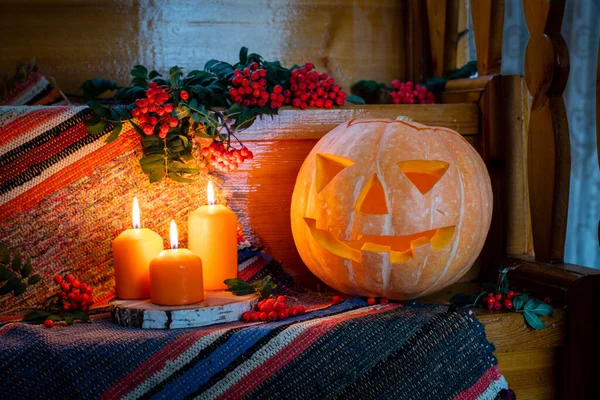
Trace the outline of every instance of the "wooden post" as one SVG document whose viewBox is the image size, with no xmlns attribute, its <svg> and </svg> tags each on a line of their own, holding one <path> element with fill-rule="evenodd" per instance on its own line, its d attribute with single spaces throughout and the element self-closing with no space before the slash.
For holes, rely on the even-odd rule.
<svg viewBox="0 0 600 400">
<path fill-rule="evenodd" d="M 546 262 L 559 262 L 563 261 L 568 207 L 570 171 L 570 147 L 568 125 L 563 95 L 569 72 L 569 59 L 567 46 L 560 32 L 564 12 L 565 0 L 523 0 L 526 20 L 530 33 L 530 37 L 525 56 L 525 77 L 527 86 L 532 96 L 532 102 L 529 126 L 528 151 L 528 173 L 534 249 L 536 260 Z"/>
<path fill-rule="evenodd" d="M 504 13 L 504 0 L 479 0 L 470 2 L 471 8 L 472 22 L 474 33 L 474 38 L 476 47 L 478 74 L 481 76 L 500 73 L 502 48 Z"/>
<path fill-rule="evenodd" d="M 431 53 L 431 59 L 433 71 L 433 75 L 437 77 L 442 76 L 456 68 L 456 51 L 458 39 L 458 6 L 459 2 L 456 0 L 427 0 L 427 15 Z"/>
</svg>

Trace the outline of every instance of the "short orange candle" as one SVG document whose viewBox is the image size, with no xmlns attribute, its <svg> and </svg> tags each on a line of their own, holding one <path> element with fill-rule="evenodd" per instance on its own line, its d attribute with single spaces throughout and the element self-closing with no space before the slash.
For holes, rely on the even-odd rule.
<svg viewBox="0 0 600 400">
<path fill-rule="evenodd" d="M 202 206 L 188 215 L 188 241 L 190 250 L 199 255 L 203 262 L 204 284 L 205 290 L 221 290 L 228 289 L 223 280 L 237 277 L 238 270 L 237 255 L 237 215 L 228 208 L 222 205 L 215 205 L 214 190 L 210 180 L 207 189 L 208 205 Z"/>
<path fill-rule="evenodd" d="M 149 265 L 151 260 L 163 250 L 163 240 L 161 236 L 149 229 L 145 228 L 141 228 L 139 207 L 137 198 L 134 196 L 132 211 L 132 221 L 133 229 L 128 229 L 123 232 L 116 238 L 112 241 L 112 247 L 114 263 L 115 285 L 115 293 L 118 298 L 125 299 L 144 299 L 149 298 L 150 294 L 149 277 Z"/>
<path fill-rule="evenodd" d="M 152 303 L 160 305 L 174 306 L 202 302 L 204 298 L 203 275 L 203 264 L 200 257 L 187 249 L 178 249 L 178 238 L 177 227 L 174 221 L 171 221 L 170 232 L 171 249 L 163 251 L 150 262 L 150 296 Z"/>
</svg>

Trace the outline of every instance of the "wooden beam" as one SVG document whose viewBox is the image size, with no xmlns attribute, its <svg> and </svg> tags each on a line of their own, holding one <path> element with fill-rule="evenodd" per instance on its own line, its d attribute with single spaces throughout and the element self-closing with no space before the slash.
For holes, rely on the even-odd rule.
<svg viewBox="0 0 600 400">
<path fill-rule="evenodd" d="M 478 74 L 481 76 L 499 73 L 501 65 L 504 14 L 504 0 L 479 0 L 475 1 L 471 1 L 471 10 L 473 30 L 477 57 Z"/>
<path fill-rule="evenodd" d="M 532 96 L 528 143 L 528 165 L 529 187 L 535 256 L 537 260 L 548 262 L 563 262 L 569 192 L 570 166 L 570 145 L 566 111 L 562 95 L 565 87 L 569 72 L 569 59 L 567 46 L 560 32 L 562 23 L 565 0 L 523 0 L 524 9 L 530 37 L 525 57 L 525 77 L 528 88 Z"/>
</svg>

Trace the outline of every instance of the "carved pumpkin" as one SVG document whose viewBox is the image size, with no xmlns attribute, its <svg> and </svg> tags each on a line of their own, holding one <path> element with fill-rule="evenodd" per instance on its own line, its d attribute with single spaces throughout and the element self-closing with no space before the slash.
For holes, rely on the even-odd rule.
<svg viewBox="0 0 600 400">
<path fill-rule="evenodd" d="M 323 137 L 316 145 L 303 163 L 297 178 L 291 206 L 291 221 L 294 240 L 303 261 L 314 274 L 330 286 L 349 295 L 382 296 L 399 300 L 419 297 L 441 289 L 455 282 L 469 269 L 481 250 L 489 228 L 492 210 L 492 191 L 486 167 L 474 148 L 461 136 L 450 129 L 426 126 L 411 122 L 387 120 L 359 119 L 342 124 Z"/>
</svg>

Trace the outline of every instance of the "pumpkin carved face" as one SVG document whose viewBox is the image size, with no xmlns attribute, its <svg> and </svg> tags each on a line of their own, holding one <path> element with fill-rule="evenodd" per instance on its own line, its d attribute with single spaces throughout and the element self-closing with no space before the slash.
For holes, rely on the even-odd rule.
<svg viewBox="0 0 600 400">
<path fill-rule="evenodd" d="M 312 272 L 330 286 L 347 294 L 386 297 L 400 300 L 414 298 L 442 289 L 459 279 L 470 267 L 480 252 L 489 228 L 492 208 L 492 195 L 490 181 L 483 161 L 469 143 L 457 133 L 445 128 L 434 128 L 404 121 L 382 120 L 355 120 L 341 125 L 324 136 L 315 146 L 301 167 L 292 198 L 291 217 L 293 237 L 302 259 Z"/>
</svg>

